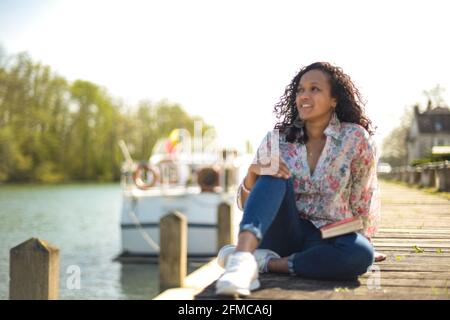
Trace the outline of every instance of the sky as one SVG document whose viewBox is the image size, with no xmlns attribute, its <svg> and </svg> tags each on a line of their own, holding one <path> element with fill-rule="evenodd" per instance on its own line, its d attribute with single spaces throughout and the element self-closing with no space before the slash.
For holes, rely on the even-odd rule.
<svg viewBox="0 0 450 320">
<path fill-rule="evenodd" d="M 366 101 L 367 113 L 377 127 L 376 140 L 380 143 L 387 134 L 398 125 L 405 108 L 416 103 L 427 104 L 423 92 L 439 85 L 445 88 L 444 99 L 450 102 L 450 45 L 448 34 L 450 23 L 447 1 L 430 0 L 424 1 L 349 1 L 229 0 L 225 1 L 203 0 L 177 1 L 99 0 L 0 0 L 0 43 L 9 55 L 26 50 L 33 59 L 51 66 L 54 71 L 70 80 L 82 79 L 91 81 L 107 88 L 110 93 L 131 105 L 136 105 L 141 100 L 159 101 L 164 99 L 181 104 L 189 114 L 199 115 L 217 128 L 219 138 L 225 145 L 243 147 L 247 138 L 256 147 L 275 122 L 273 107 L 300 68 L 316 61 L 327 61 L 339 66 L 351 77 Z"/>
</svg>

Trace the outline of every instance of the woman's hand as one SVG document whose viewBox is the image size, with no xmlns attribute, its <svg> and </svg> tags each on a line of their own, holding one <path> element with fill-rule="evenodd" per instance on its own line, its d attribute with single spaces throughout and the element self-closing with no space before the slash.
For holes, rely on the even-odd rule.
<svg viewBox="0 0 450 320">
<path fill-rule="evenodd" d="M 248 173 L 258 176 L 261 175 L 268 175 L 281 178 L 287 179 L 291 177 L 291 174 L 288 167 L 282 158 L 278 156 L 271 159 L 269 163 L 263 165 L 261 164 L 251 164 L 248 170 Z"/>
<path fill-rule="evenodd" d="M 249 168 L 246 176 L 243 181 L 243 188 L 240 188 L 241 191 L 240 198 L 241 207 L 243 208 L 248 196 L 257 180 L 260 175 L 270 175 L 275 177 L 287 179 L 291 177 L 291 174 L 286 164 L 282 158 L 278 157 L 273 159 L 270 163 L 262 165 L 263 164 L 251 164 Z"/>
</svg>

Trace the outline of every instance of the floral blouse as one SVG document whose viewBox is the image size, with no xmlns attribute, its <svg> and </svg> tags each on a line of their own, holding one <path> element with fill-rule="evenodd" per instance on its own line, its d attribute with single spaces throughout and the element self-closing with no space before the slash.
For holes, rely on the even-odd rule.
<svg viewBox="0 0 450 320">
<path fill-rule="evenodd" d="M 268 132 L 258 149 L 253 164 L 261 154 L 270 154 L 272 147 L 271 138 L 279 135 L 278 143 L 281 156 L 286 163 L 291 172 L 299 217 L 310 220 L 317 228 L 354 216 L 359 216 L 363 218 L 364 228 L 361 232 L 370 239 L 374 234 L 380 218 L 380 201 L 376 170 L 377 158 L 377 152 L 375 144 L 367 132 L 362 126 L 352 123 L 341 122 L 330 122 L 324 132 L 326 136 L 326 142 L 315 169 L 311 177 L 307 157 L 307 153 L 305 144 L 285 142 L 285 135 L 275 130 Z M 242 182 L 238 192 L 238 206 L 242 210 L 241 196 L 242 188 Z"/>
</svg>

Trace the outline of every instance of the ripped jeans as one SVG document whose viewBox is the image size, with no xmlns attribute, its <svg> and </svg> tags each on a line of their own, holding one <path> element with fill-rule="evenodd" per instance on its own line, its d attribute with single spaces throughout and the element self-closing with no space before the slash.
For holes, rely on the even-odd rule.
<svg viewBox="0 0 450 320">
<path fill-rule="evenodd" d="M 301 219 L 298 214 L 293 187 L 293 177 L 287 180 L 270 176 L 260 176 L 253 188 L 245 204 L 243 217 L 240 226 L 240 232 L 247 231 L 253 232 L 260 241 L 259 248 L 269 249 L 275 251 L 282 257 L 288 257 L 288 265 L 290 273 L 307 278 L 330 280 L 342 280 L 353 279 L 360 275 L 365 273 L 372 264 L 374 259 L 374 250 L 372 244 L 362 235 L 355 232 L 327 239 L 322 239 L 320 232 L 309 220 Z"/>
</svg>

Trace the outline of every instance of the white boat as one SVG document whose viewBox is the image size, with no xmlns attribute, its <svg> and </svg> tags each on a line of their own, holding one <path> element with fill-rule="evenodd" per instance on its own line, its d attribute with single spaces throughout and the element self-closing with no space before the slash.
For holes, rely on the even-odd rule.
<svg viewBox="0 0 450 320">
<path fill-rule="evenodd" d="M 234 241 L 237 236 L 237 229 L 243 213 L 236 206 L 236 190 L 242 176 L 242 169 L 247 169 L 243 165 L 248 157 L 239 154 L 235 151 L 223 150 L 219 153 L 207 153 L 185 155 L 181 153 L 166 154 L 155 152 L 146 164 L 132 162 L 125 145 L 122 141 L 121 147 L 127 159 L 122 168 L 122 205 L 121 220 L 122 254 L 117 258 L 121 260 L 137 258 L 155 257 L 159 256 L 159 223 L 161 218 L 170 212 L 177 211 L 185 215 L 188 223 L 187 242 L 187 251 L 190 258 L 214 257 L 217 253 L 217 212 L 219 204 L 223 202 L 229 203 L 233 212 L 234 222 Z M 145 182 L 141 171 L 148 171 L 147 176 L 153 179 L 149 182 Z"/>
</svg>

